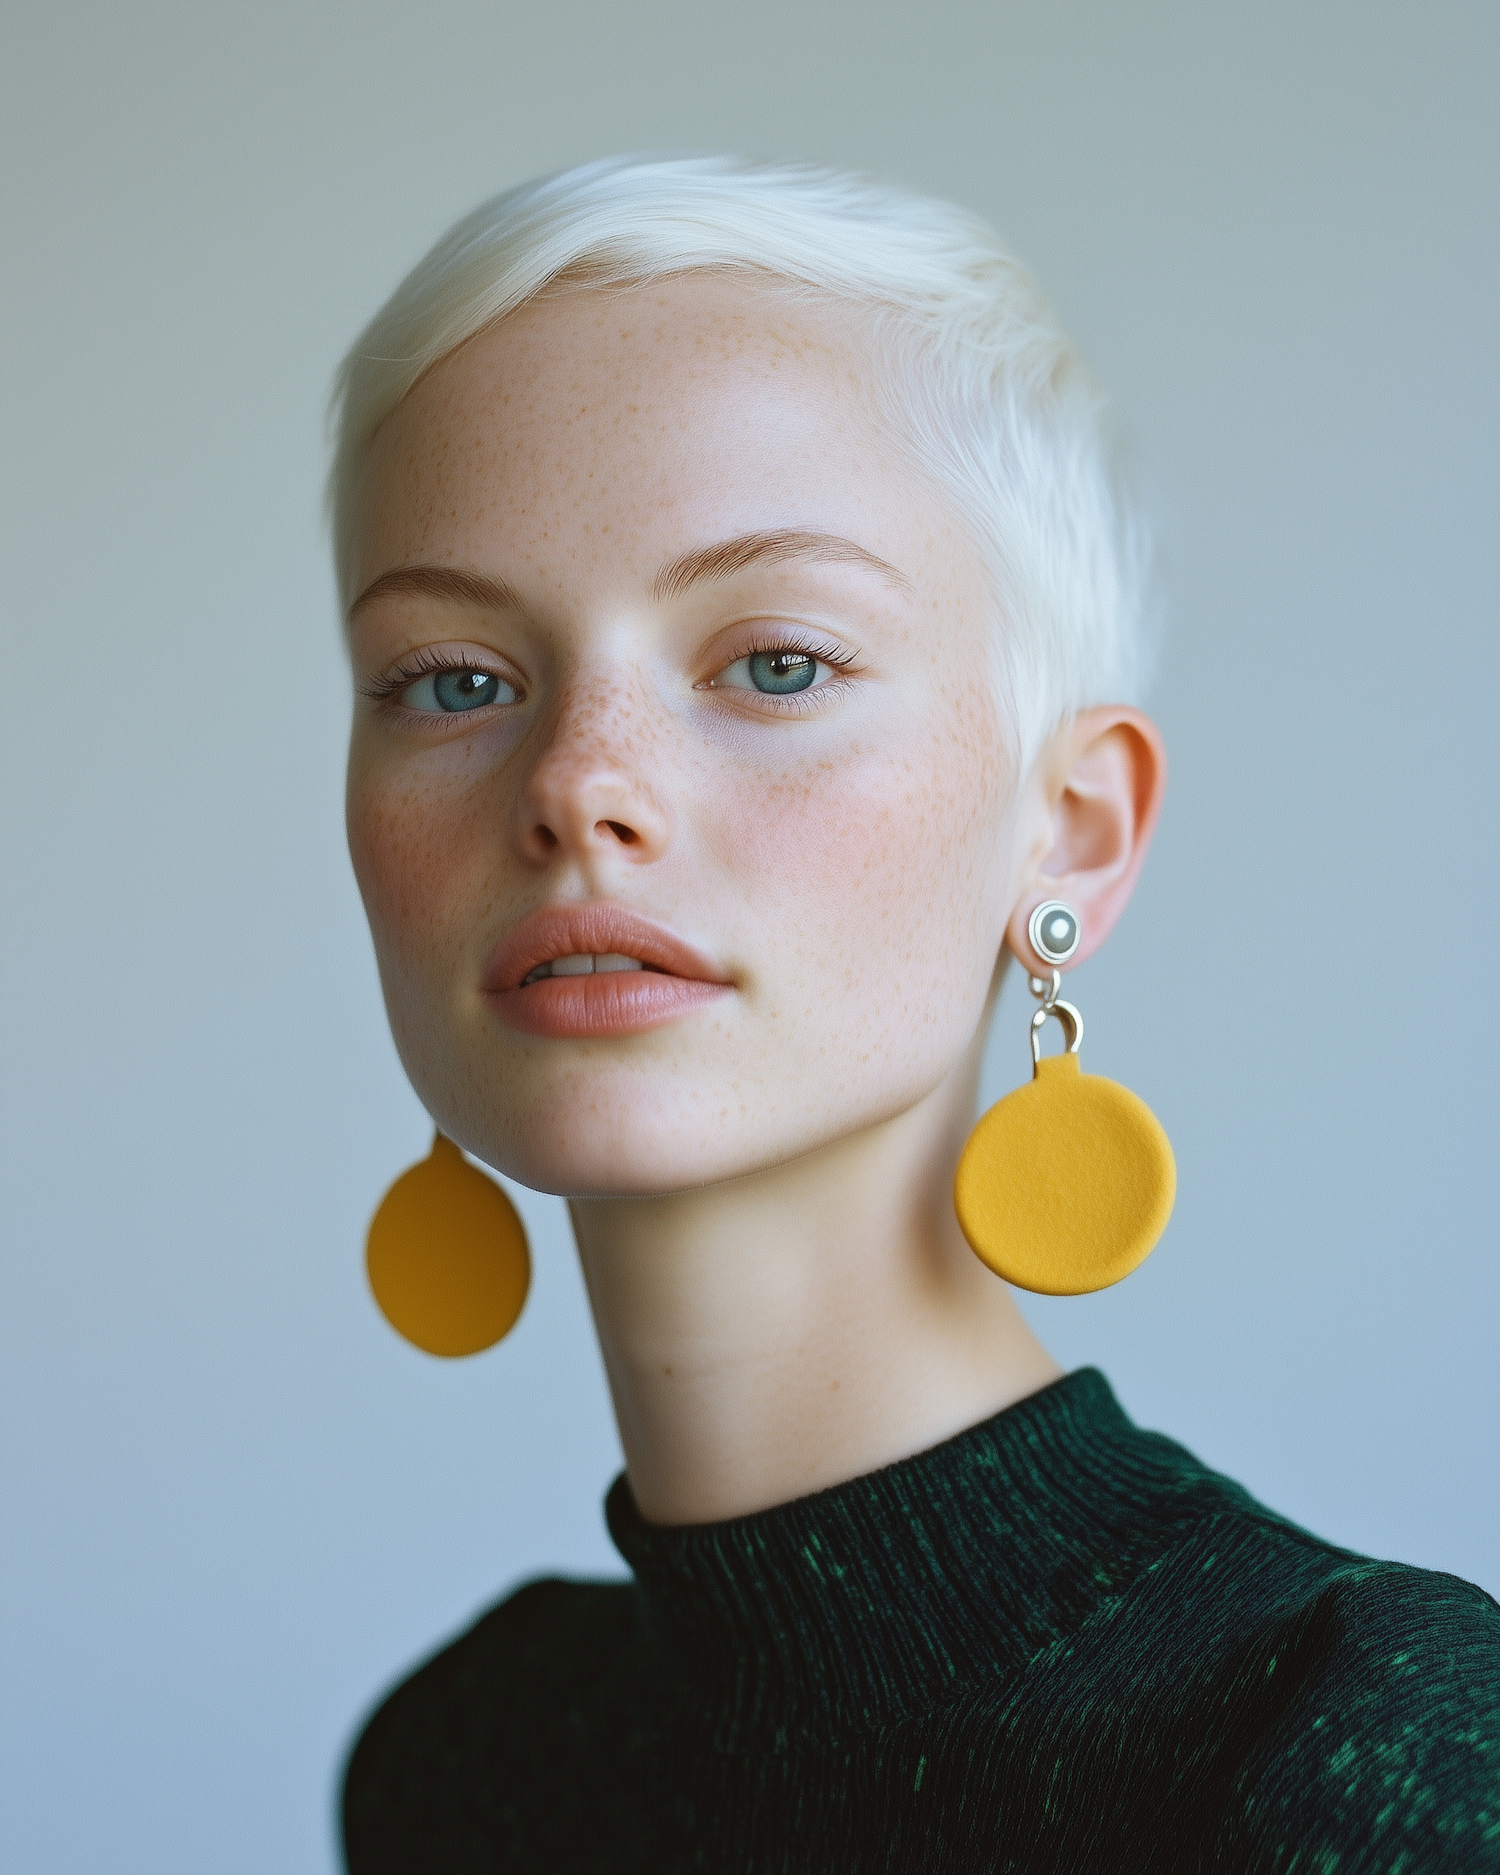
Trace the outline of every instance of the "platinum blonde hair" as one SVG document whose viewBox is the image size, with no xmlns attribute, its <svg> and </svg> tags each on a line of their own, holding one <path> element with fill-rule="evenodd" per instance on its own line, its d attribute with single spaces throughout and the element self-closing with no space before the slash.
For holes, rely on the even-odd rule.
<svg viewBox="0 0 1500 1875">
<path fill-rule="evenodd" d="M 854 311 L 869 349 L 871 401 L 892 435 L 946 495 L 984 556 L 995 592 L 998 679 L 1016 756 L 1024 768 L 1060 721 L 1093 703 L 1137 700 L 1145 677 L 1144 538 L 1113 464 L 1101 396 L 1029 276 L 980 218 L 956 206 L 843 172 L 715 157 L 603 159 L 499 194 L 462 219 L 408 275 L 358 338 L 339 369 L 330 410 L 336 445 L 327 489 L 341 583 L 347 602 L 351 537 L 364 461 L 378 426 L 426 372 L 469 339 L 545 290 L 624 288 L 695 270 L 740 270 L 772 290 L 839 304 Z"/>
</svg>

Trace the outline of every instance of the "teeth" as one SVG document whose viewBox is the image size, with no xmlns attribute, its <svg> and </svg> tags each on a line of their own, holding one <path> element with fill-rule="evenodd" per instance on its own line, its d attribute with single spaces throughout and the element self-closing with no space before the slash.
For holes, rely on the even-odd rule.
<svg viewBox="0 0 1500 1875">
<path fill-rule="evenodd" d="M 526 976 L 523 983 L 530 984 L 554 976 L 561 977 L 635 971 L 641 971 L 644 967 L 640 960 L 623 955 L 611 954 L 573 954 L 539 966 Z"/>
</svg>

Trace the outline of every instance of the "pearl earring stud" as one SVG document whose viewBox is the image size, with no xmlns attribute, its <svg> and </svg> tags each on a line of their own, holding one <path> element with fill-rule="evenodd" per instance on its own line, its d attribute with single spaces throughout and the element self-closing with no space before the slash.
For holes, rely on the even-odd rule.
<svg viewBox="0 0 1500 1875">
<path fill-rule="evenodd" d="M 1081 935 L 1078 917 L 1070 907 L 1060 901 L 1048 900 L 1037 905 L 1031 914 L 1028 924 L 1028 937 L 1034 951 L 1043 962 L 1054 967 L 1068 961 L 1077 950 Z"/>
</svg>

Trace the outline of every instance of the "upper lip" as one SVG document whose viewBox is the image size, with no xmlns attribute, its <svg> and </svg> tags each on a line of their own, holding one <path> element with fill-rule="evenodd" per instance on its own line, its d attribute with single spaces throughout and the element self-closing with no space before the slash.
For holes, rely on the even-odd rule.
<svg viewBox="0 0 1500 1875">
<path fill-rule="evenodd" d="M 708 958 L 669 930 L 632 912 L 602 902 L 543 908 L 525 918 L 494 947 L 483 972 L 482 988 L 490 992 L 516 989 L 537 966 L 571 955 L 612 954 L 636 958 L 643 964 L 675 976 L 711 982 L 726 982 L 724 974 Z"/>
</svg>

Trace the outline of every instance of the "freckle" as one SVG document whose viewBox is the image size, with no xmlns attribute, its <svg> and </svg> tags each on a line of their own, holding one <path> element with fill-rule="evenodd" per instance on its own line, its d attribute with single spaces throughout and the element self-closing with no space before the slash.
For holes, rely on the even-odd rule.
<svg viewBox="0 0 1500 1875">
<path fill-rule="evenodd" d="M 673 1371 L 670 1366 L 664 1366 L 663 1371 L 664 1375 L 670 1377 Z"/>
</svg>

